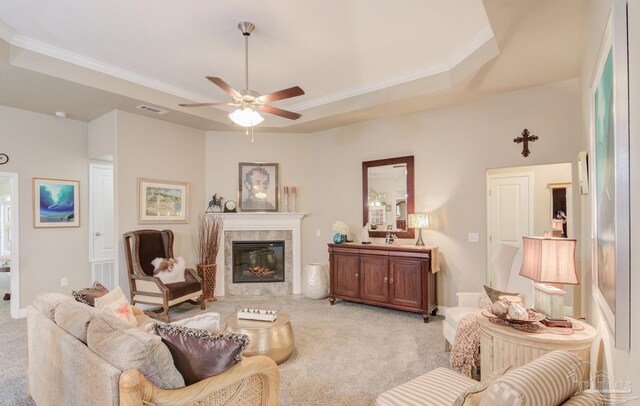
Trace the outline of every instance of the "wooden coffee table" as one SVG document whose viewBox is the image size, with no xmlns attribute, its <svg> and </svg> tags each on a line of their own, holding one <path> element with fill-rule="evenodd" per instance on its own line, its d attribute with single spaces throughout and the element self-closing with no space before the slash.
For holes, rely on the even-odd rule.
<svg viewBox="0 0 640 406">
<path fill-rule="evenodd" d="M 272 359 L 278 364 L 287 360 L 293 351 L 294 347 L 294 336 L 290 321 L 290 315 L 284 312 L 278 312 L 278 317 L 275 322 L 257 321 L 238 319 L 236 313 L 229 315 L 225 320 L 225 331 L 229 332 L 246 334 L 249 338 L 250 342 L 244 353 L 247 357 L 258 355 L 264 355 Z"/>
</svg>

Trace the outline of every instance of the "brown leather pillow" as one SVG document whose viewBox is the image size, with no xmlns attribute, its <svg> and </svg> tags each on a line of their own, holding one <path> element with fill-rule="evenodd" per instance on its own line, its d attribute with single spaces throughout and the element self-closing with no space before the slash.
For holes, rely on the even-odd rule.
<svg viewBox="0 0 640 406">
<path fill-rule="evenodd" d="M 94 305 L 95 299 L 104 296 L 110 291 L 98 282 L 94 282 L 92 287 L 80 290 L 81 291 L 73 291 L 72 294 L 76 301 L 86 304 L 93 307 Z"/>
<path fill-rule="evenodd" d="M 181 326 L 156 322 L 152 325 L 152 331 L 159 335 L 172 354 L 175 366 L 182 375 L 187 385 L 191 385 L 209 377 L 217 375 L 225 371 L 242 359 L 242 354 L 249 342 L 247 335 L 234 333 L 224 333 L 220 331 L 214 331 L 188 328 Z"/>
</svg>

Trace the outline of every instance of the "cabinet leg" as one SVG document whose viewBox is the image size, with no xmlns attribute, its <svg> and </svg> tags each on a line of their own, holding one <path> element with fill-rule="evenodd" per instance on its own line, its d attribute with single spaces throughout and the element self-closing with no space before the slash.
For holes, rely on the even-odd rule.
<svg viewBox="0 0 640 406">
<path fill-rule="evenodd" d="M 436 316 L 437 312 L 438 312 L 438 308 L 437 307 L 435 308 L 431 311 L 431 316 Z"/>
<path fill-rule="evenodd" d="M 330 305 L 334 305 L 335 303 L 335 299 L 334 297 L 330 297 L 329 299 L 330 303 Z"/>
<path fill-rule="evenodd" d="M 429 314 L 422 314 L 423 319 L 424 323 L 428 323 L 429 322 L 429 318 L 430 318 Z"/>
</svg>

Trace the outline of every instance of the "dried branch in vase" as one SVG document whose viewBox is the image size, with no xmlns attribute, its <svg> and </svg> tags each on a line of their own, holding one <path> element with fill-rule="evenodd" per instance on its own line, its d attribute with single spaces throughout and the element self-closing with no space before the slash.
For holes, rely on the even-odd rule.
<svg viewBox="0 0 640 406">
<path fill-rule="evenodd" d="M 222 217 L 217 215 L 201 215 L 199 219 L 199 226 L 197 232 L 194 232 L 193 239 L 194 248 L 196 252 L 197 261 L 199 265 L 215 264 L 217 255 L 220 245 L 221 238 L 223 233 L 223 225 L 224 221 Z"/>
</svg>

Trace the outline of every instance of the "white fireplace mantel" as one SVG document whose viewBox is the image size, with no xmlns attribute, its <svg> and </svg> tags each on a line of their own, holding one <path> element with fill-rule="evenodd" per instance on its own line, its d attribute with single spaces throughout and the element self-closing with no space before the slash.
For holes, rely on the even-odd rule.
<svg viewBox="0 0 640 406">
<path fill-rule="evenodd" d="M 301 220 L 307 213 L 283 213 L 275 212 L 273 213 L 217 213 L 216 215 L 221 216 L 224 220 L 223 232 L 232 231 L 255 231 L 288 230 L 292 232 L 292 246 L 293 278 L 292 283 L 293 294 L 301 294 Z M 221 243 L 217 257 L 218 271 L 216 277 L 216 284 L 215 295 L 220 296 L 225 296 L 225 244 Z M 222 239 L 224 242 L 224 235 Z"/>
</svg>

